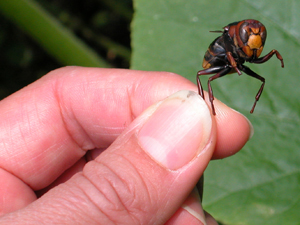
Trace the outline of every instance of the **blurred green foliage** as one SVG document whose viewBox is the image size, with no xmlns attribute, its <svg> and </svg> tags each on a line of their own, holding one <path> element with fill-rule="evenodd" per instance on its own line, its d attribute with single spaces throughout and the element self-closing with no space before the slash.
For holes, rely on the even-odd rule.
<svg viewBox="0 0 300 225">
<path fill-rule="evenodd" d="M 211 0 L 136 0 L 135 5 L 135 15 L 132 24 L 132 46 L 133 50 L 131 68 L 145 70 L 168 71 L 178 73 L 196 83 L 196 72 L 201 70 L 203 57 L 209 45 L 219 34 L 208 32 L 212 30 L 218 30 L 232 22 L 247 19 L 256 19 L 262 22 L 266 27 L 268 35 L 262 56 L 276 48 L 284 58 L 285 68 L 281 68 L 280 62 L 275 56 L 264 64 L 256 64 L 246 63 L 251 69 L 266 79 L 265 88 L 253 114 L 249 113 L 261 82 L 244 74 L 239 76 L 235 73 L 212 81 L 212 87 L 216 98 L 247 116 L 254 128 L 254 135 L 239 153 L 231 157 L 221 160 L 211 161 L 205 173 L 204 196 L 203 207 L 219 221 L 225 224 L 264 225 L 300 224 L 300 194 L 299 190 L 300 182 L 300 117 L 299 82 L 300 32 L 300 1 L 258 0 L 229 0 L 225 1 Z M 207 91 L 207 80 L 209 76 L 201 76 L 202 87 Z"/>
<path fill-rule="evenodd" d="M 0 99 L 16 91 L 37 79 L 52 70 L 62 66 L 71 65 L 113 67 L 128 68 L 131 54 L 130 47 L 130 24 L 132 16 L 132 0 L 89 0 L 85 1 L 49 0 L 11 0 L 11 1 L 0 1 L 0 49 L 1 53 L 0 58 Z"/>
</svg>

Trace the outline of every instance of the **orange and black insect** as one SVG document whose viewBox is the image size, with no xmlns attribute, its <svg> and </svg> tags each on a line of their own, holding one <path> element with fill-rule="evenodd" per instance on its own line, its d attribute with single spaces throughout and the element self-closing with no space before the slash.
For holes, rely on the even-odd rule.
<svg viewBox="0 0 300 225">
<path fill-rule="evenodd" d="M 199 77 L 203 75 L 215 74 L 208 79 L 208 89 L 209 99 L 211 103 L 212 113 L 216 115 L 213 102 L 214 98 L 213 91 L 211 85 L 211 81 L 224 76 L 228 74 L 237 72 L 240 76 L 243 72 L 250 76 L 260 80 L 262 84 L 255 98 L 255 101 L 250 113 L 253 113 L 255 106 L 261 95 L 265 84 L 265 78 L 262 77 L 243 64 L 246 62 L 259 64 L 268 61 L 275 53 L 277 58 L 281 61 L 281 67 L 284 67 L 283 59 L 279 52 L 275 49 L 269 52 L 266 56 L 260 57 L 262 51 L 266 40 L 267 34 L 266 28 L 261 22 L 251 19 L 231 23 L 225 26 L 223 31 L 212 31 L 222 33 L 222 35 L 216 38 L 210 45 L 205 54 L 202 66 L 205 70 L 200 70 L 197 74 L 197 81 L 199 94 L 204 98 L 203 89 Z"/>
</svg>

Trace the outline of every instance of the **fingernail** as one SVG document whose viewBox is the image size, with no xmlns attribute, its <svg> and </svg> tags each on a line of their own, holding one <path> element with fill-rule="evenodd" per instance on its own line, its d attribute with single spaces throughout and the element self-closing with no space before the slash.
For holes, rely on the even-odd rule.
<svg viewBox="0 0 300 225">
<path fill-rule="evenodd" d="M 201 200 L 197 190 L 195 187 L 192 192 L 188 198 L 187 198 L 182 206 L 182 208 L 186 210 L 188 212 L 194 217 L 198 220 L 204 225 L 206 225 L 205 217 L 204 212 L 200 204 Z"/>
<path fill-rule="evenodd" d="M 138 133 L 138 137 L 140 145 L 153 159 L 163 166 L 172 170 L 179 169 L 188 163 L 203 150 L 209 141 L 212 127 L 212 120 L 210 112 L 204 100 L 197 94 L 191 91 L 180 91 L 163 100 L 152 113 Z"/>
</svg>

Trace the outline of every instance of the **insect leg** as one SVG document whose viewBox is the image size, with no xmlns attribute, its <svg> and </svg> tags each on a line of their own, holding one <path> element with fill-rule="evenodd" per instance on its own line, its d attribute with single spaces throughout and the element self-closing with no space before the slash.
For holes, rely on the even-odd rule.
<svg viewBox="0 0 300 225">
<path fill-rule="evenodd" d="M 243 71 L 248 75 L 257 79 L 259 79 L 262 83 L 262 84 L 257 94 L 256 93 L 255 101 L 251 110 L 250 113 L 253 113 L 257 102 L 259 99 L 263 91 L 263 90 L 265 83 L 265 78 L 264 78 L 252 71 L 249 67 L 242 65 L 241 67 L 242 71 Z"/>
<path fill-rule="evenodd" d="M 278 51 L 274 49 L 271 51 L 266 55 L 257 59 L 255 59 L 252 61 L 251 62 L 251 63 L 255 63 L 259 64 L 263 63 L 267 61 L 275 54 L 276 54 L 276 56 L 281 62 L 281 66 L 283 69 L 284 65 L 283 59 L 282 57 Z"/>
<path fill-rule="evenodd" d="M 218 73 L 208 79 L 208 87 L 209 99 L 211 103 L 211 106 L 213 115 L 216 115 L 214 106 L 213 102 L 214 98 L 213 91 L 211 85 L 211 81 L 212 81 L 223 76 L 227 74 L 231 71 L 232 68 L 228 66 L 228 67 L 225 68 Z"/>
<path fill-rule="evenodd" d="M 234 68 L 236 72 L 240 75 L 242 74 L 238 68 L 237 65 L 237 63 L 232 55 L 232 53 L 230 52 L 226 52 L 227 58 L 230 63 L 230 65 Z"/>
<path fill-rule="evenodd" d="M 202 75 L 207 75 L 214 74 L 219 72 L 225 68 L 227 67 L 225 66 L 216 66 L 218 67 L 213 67 L 206 69 L 198 71 L 197 75 L 197 79 L 198 91 L 199 95 L 204 99 L 204 97 L 202 85 L 200 81 L 200 78 L 198 78 Z"/>
</svg>

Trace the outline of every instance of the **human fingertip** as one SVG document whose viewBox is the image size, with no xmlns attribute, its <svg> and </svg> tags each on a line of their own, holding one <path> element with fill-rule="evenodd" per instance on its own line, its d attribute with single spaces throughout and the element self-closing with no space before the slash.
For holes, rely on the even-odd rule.
<svg viewBox="0 0 300 225">
<path fill-rule="evenodd" d="M 205 213 L 205 217 L 207 225 L 219 225 L 219 224 L 209 213 L 205 212 L 203 213 Z"/>
<path fill-rule="evenodd" d="M 254 133 L 254 128 L 251 122 L 250 121 L 245 115 L 241 114 L 246 120 L 248 122 L 250 130 L 249 136 L 248 140 L 249 140 L 253 137 Z"/>
<path fill-rule="evenodd" d="M 234 119 L 238 121 L 241 121 L 241 119 L 247 122 L 247 124 L 249 128 L 248 140 L 251 139 L 254 133 L 254 128 L 252 124 L 248 118 L 240 112 L 234 109 L 227 106 L 227 105 L 220 101 L 216 99 L 215 100 L 217 106 L 216 109 L 217 113 L 216 120 L 220 122 L 221 121 L 226 121 L 230 118 L 231 118 L 230 120 Z"/>
<path fill-rule="evenodd" d="M 183 210 L 184 209 L 191 215 L 198 220 L 204 225 L 208 224 L 206 222 L 205 215 L 200 203 L 201 202 L 199 194 L 197 189 L 195 188 L 194 188 L 188 199 L 186 201 L 182 206 Z"/>
<path fill-rule="evenodd" d="M 138 136 L 141 147 L 160 164 L 170 169 L 175 170 L 180 168 L 185 165 L 203 150 L 208 143 L 211 134 L 212 126 L 212 120 L 210 112 L 206 104 L 200 96 L 194 92 L 190 91 L 179 91 L 159 103 L 139 132 Z"/>
</svg>

